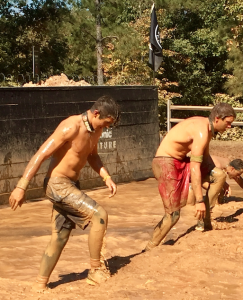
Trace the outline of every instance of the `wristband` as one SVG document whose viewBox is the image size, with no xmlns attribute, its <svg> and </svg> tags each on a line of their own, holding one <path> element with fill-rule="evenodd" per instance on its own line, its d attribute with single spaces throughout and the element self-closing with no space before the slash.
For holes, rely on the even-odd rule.
<svg viewBox="0 0 243 300">
<path fill-rule="evenodd" d="M 197 162 L 202 163 L 203 161 L 203 155 L 199 156 L 193 155 L 191 155 L 190 160 L 192 162 Z"/>
<path fill-rule="evenodd" d="M 103 181 L 105 181 L 109 178 L 111 178 L 111 176 L 110 175 L 106 175 L 103 179 Z"/>
<path fill-rule="evenodd" d="M 23 177 L 18 181 L 18 182 L 16 187 L 20 188 L 24 190 L 26 190 L 30 182 L 29 180 Z"/>
<path fill-rule="evenodd" d="M 196 200 L 196 204 L 204 203 L 205 202 L 203 198 L 202 200 Z"/>
</svg>

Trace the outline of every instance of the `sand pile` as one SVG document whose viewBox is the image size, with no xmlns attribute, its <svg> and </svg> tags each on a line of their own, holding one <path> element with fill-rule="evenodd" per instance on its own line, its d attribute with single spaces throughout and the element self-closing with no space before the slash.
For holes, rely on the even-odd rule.
<svg viewBox="0 0 243 300">
<path fill-rule="evenodd" d="M 63 72 L 61 75 L 57 75 L 49 77 L 46 81 L 42 81 L 42 80 L 38 83 L 33 83 L 32 81 L 23 85 L 24 87 L 43 86 L 90 86 L 92 85 L 83 80 L 78 81 L 70 80 L 68 78 Z"/>
</svg>

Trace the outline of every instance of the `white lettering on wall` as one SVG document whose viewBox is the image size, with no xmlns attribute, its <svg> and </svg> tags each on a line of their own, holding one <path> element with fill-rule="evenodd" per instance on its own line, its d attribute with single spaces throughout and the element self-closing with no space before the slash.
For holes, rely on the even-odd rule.
<svg viewBox="0 0 243 300">
<path fill-rule="evenodd" d="M 104 129 L 104 132 L 103 130 L 102 134 L 100 138 L 102 139 L 103 138 L 112 138 L 112 129 L 110 128 L 106 128 L 108 129 Z"/>
<path fill-rule="evenodd" d="M 111 128 L 107 128 L 106 130 L 105 128 L 100 138 L 100 141 L 98 143 L 98 150 L 112 150 L 116 149 L 117 145 L 117 142 L 114 140 L 103 140 L 106 139 L 111 139 L 112 137 L 112 130 Z"/>
</svg>

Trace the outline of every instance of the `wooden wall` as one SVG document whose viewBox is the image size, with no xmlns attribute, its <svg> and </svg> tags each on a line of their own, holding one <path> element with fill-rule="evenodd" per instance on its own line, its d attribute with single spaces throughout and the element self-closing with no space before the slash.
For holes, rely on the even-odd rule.
<svg viewBox="0 0 243 300">
<path fill-rule="evenodd" d="M 98 145 L 100 156 L 105 166 L 109 171 L 114 181 L 118 183 L 147 178 L 153 176 L 151 168 L 151 162 L 159 144 L 158 99 L 157 89 L 153 87 L 118 86 L 114 87 L 95 87 L 44 87 L 22 88 L 0 88 L 0 204 L 7 204 L 9 195 L 22 175 L 27 163 L 45 140 L 55 129 L 62 120 L 71 115 L 80 114 L 89 109 L 100 96 L 107 94 L 111 95 L 119 104 L 121 108 L 121 119 L 118 127 L 104 131 Z M 49 161 L 48 159 L 43 164 L 31 182 L 27 194 L 27 199 L 32 199 L 44 196 L 42 186 Z M 80 178 L 81 188 L 87 189 L 104 185 L 102 179 L 87 164 L 82 171 Z"/>
</svg>

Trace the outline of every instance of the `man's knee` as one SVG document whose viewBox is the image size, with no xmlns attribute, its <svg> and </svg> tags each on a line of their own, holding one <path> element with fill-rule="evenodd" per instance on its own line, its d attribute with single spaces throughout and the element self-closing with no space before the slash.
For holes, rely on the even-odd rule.
<svg viewBox="0 0 243 300">
<path fill-rule="evenodd" d="M 52 235 L 52 243 L 60 245 L 58 246 L 60 247 L 64 247 L 66 244 L 69 238 L 71 231 L 70 229 L 63 228 L 58 232 L 53 232 Z"/>
<path fill-rule="evenodd" d="M 223 170 L 216 167 L 211 171 L 210 176 L 212 179 L 212 183 L 210 184 L 216 184 L 223 185 L 226 180 L 226 175 L 224 171 Z"/>
<path fill-rule="evenodd" d="M 178 221 L 180 217 L 180 210 L 179 210 L 177 211 L 176 211 L 171 214 L 172 222 L 172 226 L 174 226 Z"/>
<path fill-rule="evenodd" d="M 180 217 L 180 210 L 176 211 L 170 214 L 168 213 L 166 213 L 162 220 L 162 224 L 168 227 L 172 227 L 176 224 Z"/>
<path fill-rule="evenodd" d="M 211 172 L 210 177 L 210 186 L 207 195 L 210 209 L 212 209 L 215 205 L 218 198 L 219 194 L 223 187 L 226 180 L 226 175 L 224 171 L 220 169 L 215 167 Z"/>
<path fill-rule="evenodd" d="M 95 211 L 93 216 L 91 220 L 92 224 L 98 228 L 99 227 L 104 227 L 106 228 L 108 220 L 108 215 L 106 211 L 102 206 L 98 206 L 97 208 L 96 206 L 96 211 Z"/>
<path fill-rule="evenodd" d="M 224 171 L 220 169 L 215 167 L 210 173 L 211 183 L 210 182 L 211 189 L 213 188 L 214 190 L 214 185 L 217 190 L 221 190 L 221 187 L 222 189 L 226 180 L 226 176 L 227 176 Z"/>
</svg>

